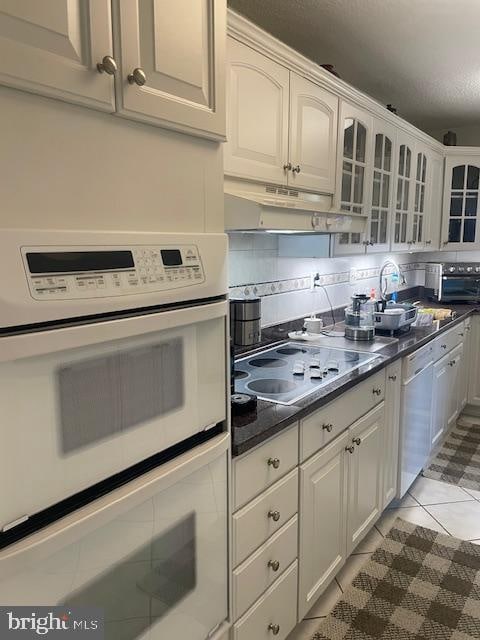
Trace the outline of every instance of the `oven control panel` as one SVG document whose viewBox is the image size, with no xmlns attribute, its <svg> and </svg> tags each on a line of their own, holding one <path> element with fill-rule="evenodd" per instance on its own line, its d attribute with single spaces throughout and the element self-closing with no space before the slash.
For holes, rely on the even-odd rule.
<svg viewBox="0 0 480 640">
<path fill-rule="evenodd" d="M 106 249 L 100 248 L 22 248 L 22 255 L 31 295 L 36 300 L 50 300 L 96 298 L 166 291 L 201 284 L 206 281 L 200 254 L 196 245 L 173 246 L 169 245 Z"/>
</svg>

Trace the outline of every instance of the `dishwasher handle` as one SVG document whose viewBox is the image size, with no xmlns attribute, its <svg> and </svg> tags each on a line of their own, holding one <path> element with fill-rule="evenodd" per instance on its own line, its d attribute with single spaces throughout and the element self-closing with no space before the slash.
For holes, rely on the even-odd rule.
<svg viewBox="0 0 480 640">
<path fill-rule="evenodd" d="M 421 366 L 416 370 L 413 373 L 409 378 L 403 380 L 402 382 L 403 386 L 408 384 L 421 375 L 428 369 L 433 367 L 433 361 L 431 361 Z"/>
</svg>

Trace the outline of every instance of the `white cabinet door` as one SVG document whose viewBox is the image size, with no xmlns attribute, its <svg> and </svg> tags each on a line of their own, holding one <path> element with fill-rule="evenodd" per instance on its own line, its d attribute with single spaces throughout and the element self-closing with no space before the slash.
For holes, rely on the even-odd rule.
<svg viewBox="0 0 480 640">
<path fill-rule="evenodd" d="M 401 251 L 410 250 L 412 245 L 412 216 L 415 188 L 416 163 L 415 148 L 415 139 L 400 131 L 397 136 L 397 144 L 395 169 L 394 192 L 394 212 L 392 228 L 392 242 L 391 247 L 393 251 Z"/>
<path fill-rule="evenodd" d="M 120 115 L 195 135 L 221 140 L 225 138 L 225 105 L 224 88 L 226 13 L 225 0 L 178 0 L 171 2 L 164 0 L 115 0 L 113 5 L 115 22 L 115 51 L 120 65 L 116 87 L 117 110 Z"/>
<path fill-rule="evenodd" d="M 468 386 L 468 404 L 476 406 L 480 406 L 480 359 L 477 354 L 478 354 L 480 345 L 480 317 L 474 316 L 471 320 L 471 328 L 469 342 L 471 354 L 469 365 Z"/>
<path fill-rule="evenodd" d="M 449 355 L 450 356 L 449 365 L 449 375 L 448 394 L 447 429 L 449 430 L 455 423 L 460 411 L 459 391 L 461 378 L 460 373 L 463 362 L 463 344 L 459 344 Z"/>
<path fill-rule="evenodd" d="M 368 113 L 344 101 L 340 101 L 337 164 L 337 185 L 336 206 L 342 210 L 353 214 L 367 216 L 367 206 L 370 200 L 373 144 L 373 117 Z M 335 253 L 339 255 L 364 253 L 366 248 L 364 232 L 335 234 Z"/>
<path fill-rule="evenodd" d="M 114 99 L 113 76 L 97 71 L 97 63 L 101 62 L 104 56 L 112 56 L 110 0 L 20 0 L 0 0 L 0 83 L 13 87 L 106 111 L 114 111 Z"/>
<path fill-rule="evenodd" d="M 225 174 L 253 180 L 287 184 L 287 178 L 288 148 L 289 106 L 289 71 L 285 68 L 230 37 L 227 44 L 227 142 L 224 149 L 224 162 Z"/>
<path fill-rule="evenodd" d="M 413 207 L 411 218 L 409 234 L 409 244 L 417 251 L 425 249 L 425 242 L 427 207 L 427 191 L 428 187 L 431 182 L 431 160 L 428 148 L 417 140 L 415 147 L 413 162 L 412 188 L 413 186 L 412 203 Z"/>
<path fill-rule="evenodd" d="M 447 411 L 448 399 L 450 391 L 449 386 L 449 362 L 452 360 L 450 354 L 447 355 L 435 363 L 433 367 L 433 386 L 432 415 L 430 440 L 431 446 L 432 451 L 440 441 L 447 429 Z"/>
<path fill-rule="evenodd" d="M 348 431 L 300 467 L 300 491 L 299 574 L 299 619 L 302 619 L 344 563 L 346 555 L 347 479 L 345 447 L 349 440 Z"/>
<path fill-rule="evenodd" d="M 479 198 L 480 156 L 447 156 L 445 164 L 445 173 L 442 232 L 442 248 L 449 250 L 456 250 L 461 249 L 474 250 L 480 240 L 479 219 L 480 211 Z"/>
<path fill-rule="evenodd" d="M 383 509 L 393 500 L 397 492 L 398 468 L 399 436 L 400 407 L 401 401 L 401 359 L 387 367 L 386 374 L 385 409 L 384 458 L 383 491 Z"/>
<path fill-rule="evenodd" d="M 463 354 L 462 361 L 459 372 L 459 413 L 463 410 L 467 403 L 468 397 L 468 389 L 470 365 L 472 354 L 472 345 L 473 343 L 471 339 L 472 325 L 472 318 L 467 318 L 463 324 L 462 328 L 458 331 L 464 335 L 459 336 L 463 339 Z M 474 353 L 475 359 L 476 357 L 476 353 Z"/>
<path fill-rule="evenodd" d="M 370 198 L 367 209 L 368 219 L 367 237 L 365 241 L 368 253 L 389 251 L 390 245 L 394 185 L 393 180 L 394 164 L 396 153 L 396 131 L 393 125 L 385 121 L 377 119 L 374 122 L 373 156 L 372 187 L 369 193 Z"/>
<path fill-rule="evenodd" d="M 425 239 L 424 248 L 431 251 L 440 247 L 441 226 L 442 216 L 443 189 L 444 157 L 440 153 L 431 152 L 427 157 L 427 162 L 430 161 L 430 171 L 426 170 L 429 177 L 427 184 L 425 230 Z"/>
<path fill-rule="evenodd" d="M 290 76 L 290 125 L 289 158 L 292 168 L 288 173 L 288 184 L 298 188 L 319 191 L 325 193 L 334 193 L 335 187 L 337 132 L 338 98 L 334 95 L 322 88 L 292 72 Z"/>
<path fill-rule="evenodd" d="M 384 446 L 383 448 L 385 415 L 384 401 L 373 410 L 350 427 L 349 432 L 348 453 L 348 505 L 347 528 L 347 553 L 350 554 L 368 532 L 382 511 L 383 501 L 382 491 L 383 483 Z"/>
</svg>

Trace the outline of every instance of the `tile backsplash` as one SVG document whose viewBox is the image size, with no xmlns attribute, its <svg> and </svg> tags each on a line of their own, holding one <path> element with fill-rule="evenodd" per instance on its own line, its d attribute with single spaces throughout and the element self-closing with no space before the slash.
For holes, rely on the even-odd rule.
<svg viewBox="0 0 480 640">
<path fill-rule="evenodd" d="M 400 264 L 405 274 L 408 288 L 424 285 L 426 254 L 383 254 L 329 258 L 304 258 L 284 257 L 279 255 L 278 238 L 275 234 L 231 233 L 229 256 L 230 282 L 230 297 L 260 296 L 262 300 L 262 326 L 266 327 L 315 313 L 326 312 L 331 306 L 339 307 L 347 304 L 354 293 L 369 293 L 372 288 L 378 289 L 379 270 L 386 257 L 390 256 Z M 318 273 L 320 277 L 318 284 L 323 286 L 312 290 L 313 276 Z M 429 254 L 428 260 L 439 259 L 435 254 Z"/>
</svg>

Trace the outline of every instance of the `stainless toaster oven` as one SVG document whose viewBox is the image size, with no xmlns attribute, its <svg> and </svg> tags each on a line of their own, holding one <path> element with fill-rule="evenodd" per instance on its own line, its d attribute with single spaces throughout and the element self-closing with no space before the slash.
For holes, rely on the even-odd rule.
<svg viewBox="0 0 480 640">
<path fill-rule="evenodd" d="M 425 282 L 428 297 L 439 302 L 480 302 L 480 263 L 427 263 L 426 267 Z"/>
</svg>

